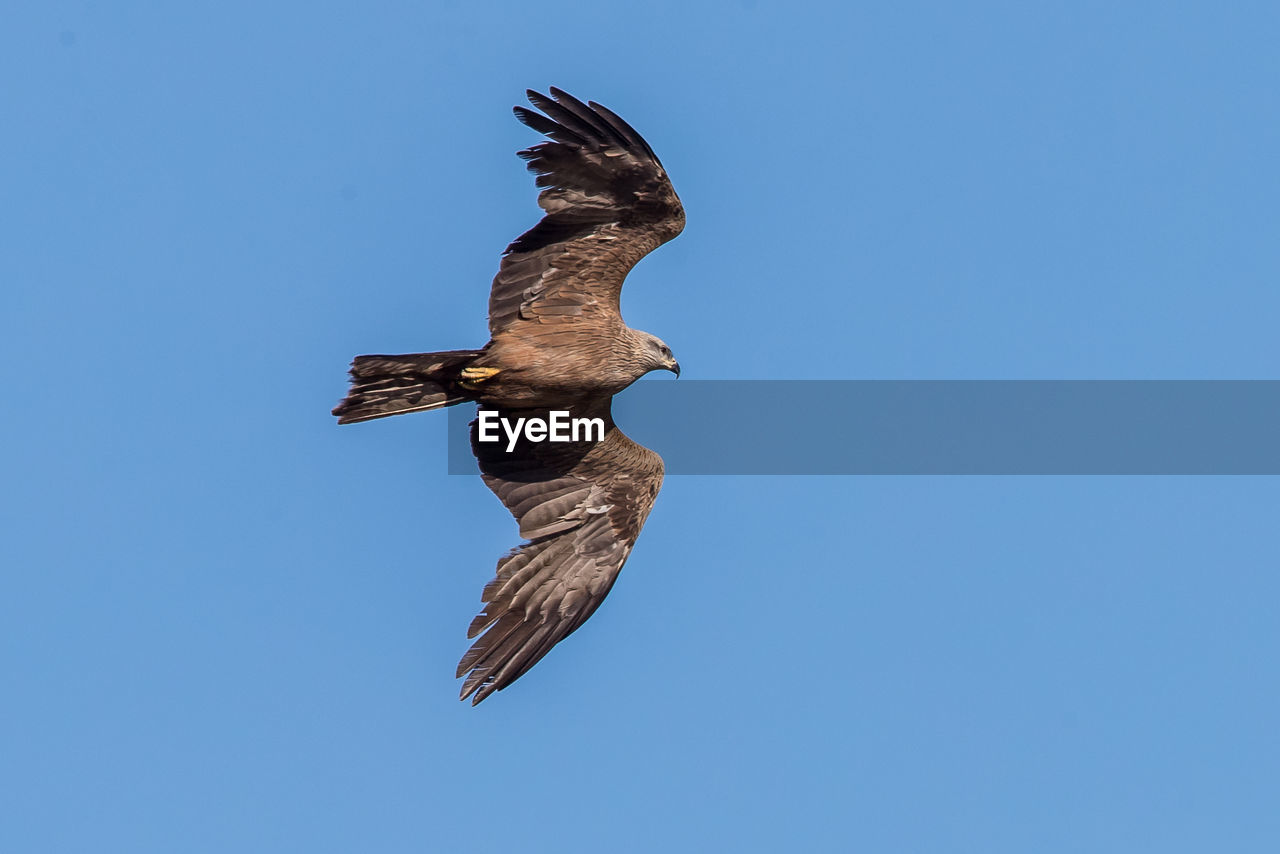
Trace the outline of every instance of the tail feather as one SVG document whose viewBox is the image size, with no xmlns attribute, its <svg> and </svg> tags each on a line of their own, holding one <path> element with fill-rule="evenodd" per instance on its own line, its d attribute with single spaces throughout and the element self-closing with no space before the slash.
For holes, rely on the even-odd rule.
<svg viewBox="0 0 1280 854">
<path fill-rule="evenodd" d="M 351 387 L 347 395 L 332 411 L 340 424 L 359 422 L 404 413 L 442 408 L 473 398 L 459 383 L 459 373 L 483 351 L 465 350 L 403 355 L 368 355 L 356 357 L 350 366 Z"/>
</svg>

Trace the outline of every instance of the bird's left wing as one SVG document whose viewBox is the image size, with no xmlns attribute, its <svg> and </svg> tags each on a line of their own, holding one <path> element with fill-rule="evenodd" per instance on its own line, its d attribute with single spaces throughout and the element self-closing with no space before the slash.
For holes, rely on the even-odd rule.
<svg viewBox="0 0 1280 854">
<path fill-rule="evenodd" d="M 663 463 L 656 453 L 630 440 L 612 424 L 606 400 L 599 413 L 606 428 L 601 442 L 531 443 L 524 439 L 508 454 L 505 435 L 499 443 L 478 442 L 478 422 L 472 423 L 472 444 L 485 482 L 517 519 L 522 537 L 529 540 L 498 561 L 496 577 L 483 589 L 484 610 L 471 622 L 467 637 L 478 638 L 461 660 L 456 675 L 466 677 L 461 690 L 462 700 L 473 694 L 473 705 L 522 676 L 556 644 L 582 625 L 606 597 L 639 535 L 663 481 Z M 547 410 L 502 410 L 504 418 L 547 417 Z"/>
</svg>

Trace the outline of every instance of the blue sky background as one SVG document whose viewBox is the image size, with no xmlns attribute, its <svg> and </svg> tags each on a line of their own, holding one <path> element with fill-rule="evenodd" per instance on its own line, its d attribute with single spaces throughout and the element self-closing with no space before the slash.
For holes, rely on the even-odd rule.
<svg viewBox="0 0 1280 854">
<path fill-rule="evenodd" d="M 514 686 L 473 709 L 457 702 L 453 670 L 495 559 L 517 541 L 515 525 L 477 478 L 445 476 L 445 416 L 412 417 L 337 429 L 330 416 L 352 354 L 478 346 L 485 341 L 485 295 L 502 246 L 537 219 L 532 182 L 512 153 L 537 138 L 509 115 L 526 87 L 560 86 L 622 113 L 659 151 L 688 209 L 688 229 L 638 268 L 623 299 L 627 321 L 670 342 L 689 377 L 706 379 L 1277 378 L 1280 302 L 1280 12 L 1273 3 L 476 3 L 28 3 L 9 10 L 0 34 L 0 272 L 6 393 L 0 499 L 1 849 L 14 852 L 439 851 L 1275 851 L 1280 843 L 1280 633 L 1276 628 L 1279 480 L 1265 477 L 671 477 L 613 595 L 591 621 Z"/>
</svg>

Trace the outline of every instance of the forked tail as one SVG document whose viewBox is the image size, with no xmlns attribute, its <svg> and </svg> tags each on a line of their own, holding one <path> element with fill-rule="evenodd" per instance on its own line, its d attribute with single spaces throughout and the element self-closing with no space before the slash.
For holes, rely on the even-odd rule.
<svg viewBox="0 0 1280 854">
<path fill-rule="evenodd" d="M 464 350 L 421 354 L 357 356 L 350 368 L 351 386 L 346 397 L 332 411 L 340 424 L 359 422 L 404 413 L 441 408 L 472 399 L 472 395 L 459 383 L 460 372 L 483 351 Z"/>
</svg>

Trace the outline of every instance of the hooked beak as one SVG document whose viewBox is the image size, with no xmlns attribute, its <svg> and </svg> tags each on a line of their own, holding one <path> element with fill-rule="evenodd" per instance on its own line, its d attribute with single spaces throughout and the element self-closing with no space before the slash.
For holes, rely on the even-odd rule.
<svg viewBox="0 0 1280 854">
<path fill-rule="evenodd" d="M 672 364 L 668 369 L 678 378 L 680 375 L 681 371 L 679 363 L 673 360 Z"/>
</svg>

